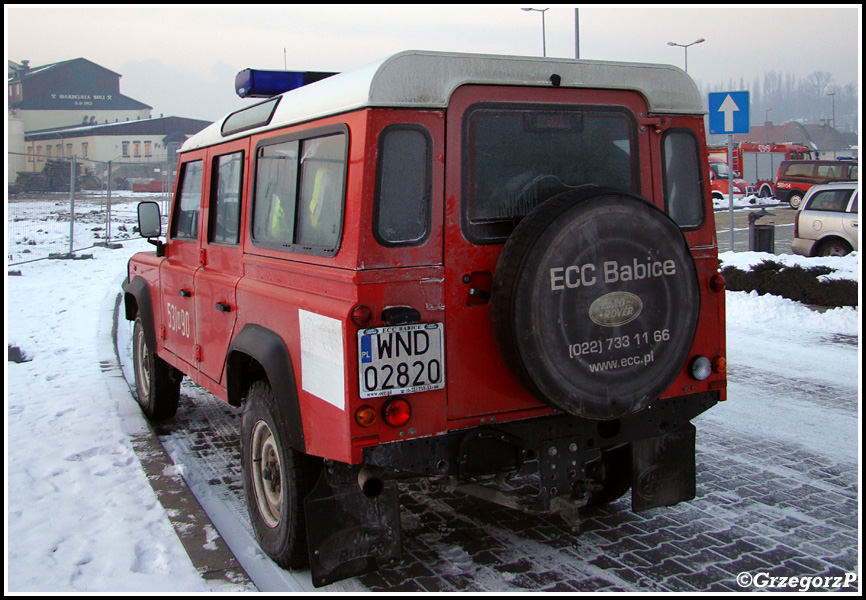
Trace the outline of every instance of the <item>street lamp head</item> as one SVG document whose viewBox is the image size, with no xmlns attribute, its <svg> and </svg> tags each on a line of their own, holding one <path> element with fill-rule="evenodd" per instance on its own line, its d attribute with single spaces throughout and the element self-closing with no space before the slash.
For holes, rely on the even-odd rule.
<svg viewBox="0 0 866 600">
<path fill-rule="evenodd" d="M 692 43 L 695 43 L 693 44 L 701 43 L 707 40 L 703 39 L 705 38 L 701 38 Z"/>
<path fill-rule="evenodd" d="M 676 46 L 679 45 L 673 42 L 668 42 L 667 45 L 672 46 Z"/>
</svg>

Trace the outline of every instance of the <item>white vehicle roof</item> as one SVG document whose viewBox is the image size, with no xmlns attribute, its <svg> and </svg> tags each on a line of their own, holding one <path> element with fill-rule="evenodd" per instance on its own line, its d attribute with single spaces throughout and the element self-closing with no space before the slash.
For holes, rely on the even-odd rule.
<svg viewBox="0 0 866 600">
<path fill-rule="evenodd" d="M 556 74 L 561 77 L 560 87 L 633 90 L 641 94 L 647 102 L 650 114 L 705 114 L 700 94 L 691 78 L 681 69 L 668 65 L 568 59 L 449 53 L 424 51 L 406 51 L 375 62 L 284 93 L 270 122 L 266 125 L 225 136 L 221 132 L 223 118 L 190 138 L 182 147 L 183 152 L 262 132 L 363 108 L 446 108 L 453 91 L 461 85 L 480 84 L 552 87 L 551 75 Z"/>
</svg>

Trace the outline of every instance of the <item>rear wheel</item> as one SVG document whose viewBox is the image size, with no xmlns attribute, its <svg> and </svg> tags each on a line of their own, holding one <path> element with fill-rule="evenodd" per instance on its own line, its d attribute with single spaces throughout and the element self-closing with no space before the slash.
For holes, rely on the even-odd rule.
<svg viewBox="0 0 866 600">
<path fill-rule="evenodd" d="M 308 564 L 306 529 L 303 501 L 314 485 L 321 469 L 321 461 L 289 447 L 281 426 L 275 397 L 268 381 L 259 381 L 250 386 L 245 403 L 242 422 L 242 462 L 245 492 L 249 515 L 257 541 L 264 552 L 283 568 L 302 568 Z"/>
<path fill-rule="evenodd" d="M 819 256 L 844 256 L 850 253 L 852 249 L 847 243 L 841 240 L 832 239 L 824 242 L 821 245 L 818 252 Z"/>
<path fill-rule="evenodd" d="M 175 415 L 178 407 L 180 386 L 182 374 L 160 358 L 155 352 L 150 350 L 147 345 L 143 323 L 139 315 L 135 321 L 133 336 L 133 356 L 134 372 L 138 401 L 144 413 L 150 420 L 157 421 L 167 419 Z"/>
<path fill-rule="evenodd" d="M 798 191 L 793 191 L 789 196 L 788 200 L 790 207 L 794 209 L 798 209 L 803 199 L 803 194 Z"/>
</svg>

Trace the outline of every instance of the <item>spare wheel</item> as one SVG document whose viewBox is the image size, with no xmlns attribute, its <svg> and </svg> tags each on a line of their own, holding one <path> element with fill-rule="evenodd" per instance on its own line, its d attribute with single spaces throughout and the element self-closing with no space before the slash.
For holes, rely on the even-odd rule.
<svg viewBox="0 0 866 600">
<path fill-rule="evenodd" d="M 592 188 L 562 193 L 542 204 L 520 222 L 503 248 L 494 277 L 491 302 L 492 324 L 499 349 L 514 376 L 536 397 L 555 408 L 577 416 L 594 419 L 615 419 L 642 409 L 669 387 L 686 363 L 695 333 L 701 302 L 694 263 L 683 234 L 674 221 L 644 198 L 620 191 Z"/>
</svg>

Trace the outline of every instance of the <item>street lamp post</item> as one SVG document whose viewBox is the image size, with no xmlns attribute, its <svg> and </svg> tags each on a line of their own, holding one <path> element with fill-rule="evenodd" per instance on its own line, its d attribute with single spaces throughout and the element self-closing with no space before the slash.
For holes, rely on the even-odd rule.
<svg viewBox="0 0 866 600">
<path fill-rule="evenodd" d="M 540 9 L 532 8 L 521 8 L 522 11 L 531 11 L 540 12 L 542 16 L 543 45 L 543 56 L 546 57 L 546 41 L 545 18 L 545 13 L 549 8 Z"/>
<path fill-rule="evenodd" d="M 696 44 L 704 42 L 705 40 L 703 37 L 693 42 L 685 45 L 672 42 L 668 42 L 668 46 L 675 46 L 684 48 L 685 52 L 685 68 L 686 74 L 688 71 L 688 62 L 687 55 L 688 47 Z"/>
<path fill-rule="evenodd" d="M 832 126 L 835 130 L 835 91 L 833 88 L 825 93 L 830 96 L 832 101 Z"/>
</svg>

